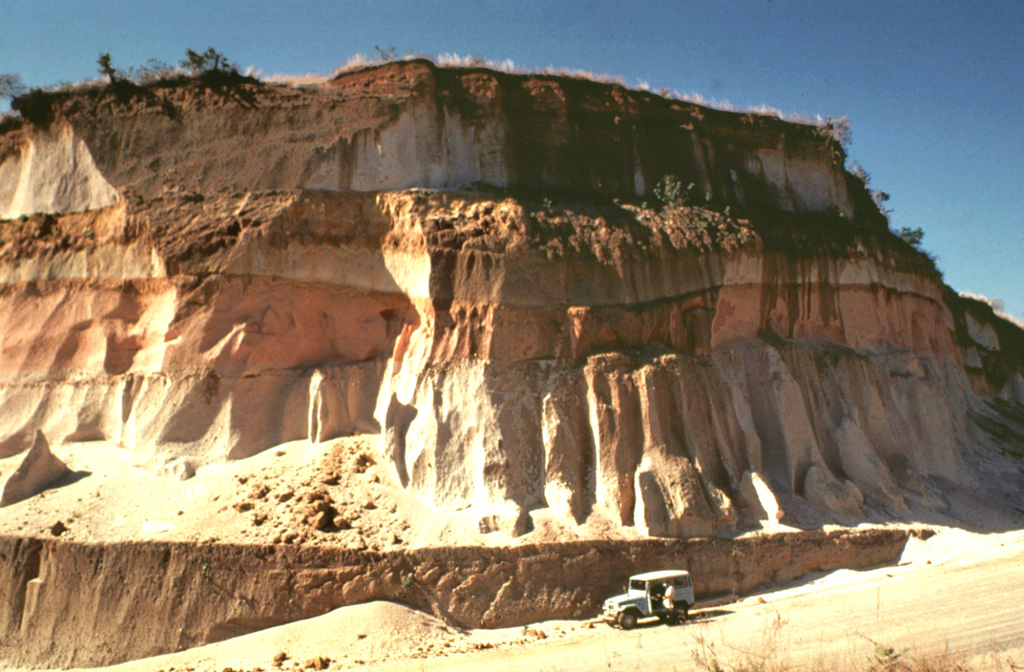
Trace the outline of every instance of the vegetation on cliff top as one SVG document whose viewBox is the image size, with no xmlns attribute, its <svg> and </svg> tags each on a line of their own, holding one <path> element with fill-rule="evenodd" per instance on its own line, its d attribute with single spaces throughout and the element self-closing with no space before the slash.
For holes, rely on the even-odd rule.
<svg viewBox="0 0 1024 672">
<path fill-rule="evenodd" d="M 847 147 L 851 137 L 850 123 L 846 117 L 824 119 L 784 113 L 770 106 L 738 107 L 728 102 L 706 98 L 696 93 L 684 93 L 666 88 L 654 89 L 644 80 L 631 87 L 622 77 L 581 70 L 549 67 L 537 70 L 518 68 L 511 60 L 493 61 L 476 56 L 462 56 L 446 53 L 434 58 L 422 55 L 395 56 L 395 48 L 382 49 L 378 46 L 373 58 L 357 53 L 327 76 L 311 75 L 296 76 L 274 75 L 266 78 L 266 83 L 306 86 L 328 83 L 353 72 L 382 66 L 397 62 L 424 61 L 437 68 L 485 70 L 519 76 L 542 76 L 612 85 L 692 104 L 708 109 L 784 121 L 791 124 L 813 128 L 820 134 L 835 140 L 837 146 Z M 243 74 L 219 52 L 211 47 L 201 53 L 187 49 L 185 58 L 175 67 L 157 59 L 149 59 L 145 65 L 130 67 L 126 70 L 114 68 L 110 53 L 102 53 L 98 62 L 101 75 L 108 85 L 118 82 L 135 84 L 140 87 L 187 83 L 191 77 L 213 73 L 231 74 L 251 82 L 261 81 L 251 67 Z M 42 93 L 54 95 L 102 88 L 104 81 L 91 80 L 75 83 L 61 82 L 29 91 L 26 86 L 9 97 L 14 98 L 27 94 L 37 97 Z"/>
<path fill-rule="evenodd" d="M 29 89 L 21 85 L 12 96 L 11 109 L 33 124 L 45 128 L 53 121 L 54 111 L 57 102 L 77 95 L 113 94 L 118 101 L 125 103 L 136 97 L 152 99 L 158 89 L 197 83 L 203 87 L 223 92 L 245 84 L 259 84 L 259 80 L 247 74 L 243 74 L 221 53 L 211 47 L 202 53 L 187 48 L 185 57 L 176 67 L 155 59 L 150 59 L 145 66 L 130 67 L 126 70 L 115 67 L 112 56 L 107 52 L 101 53 L 97 60 L 98 72 L 103 81 L 91 80 L 74 84 L 60 83 L 50 87 Z M 20 76 L 12 75 L 16 80 L 20 84 Z M 0 125 L 0 132 L 7 129 Z"/>
</svg>

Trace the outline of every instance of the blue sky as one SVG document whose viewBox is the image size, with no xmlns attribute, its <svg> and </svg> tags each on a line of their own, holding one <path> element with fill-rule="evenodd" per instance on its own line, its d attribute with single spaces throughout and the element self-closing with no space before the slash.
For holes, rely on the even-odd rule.
<svg viewBox="0 0 1024 672">
<path fill-rule="evenodd" d="M 264 74 L 328 73 L 355 53 L 374 54 L 377 46 L 401 54 L 474 54 L 533 70 L 551 66 L 619 75 L 632 85 L 645 83 L 745 106 L 770 105 L 786 113 L 850 118 L 854 132 L 849 154 L 871 174 L 873 187 L 891 193 L 892 227 L 922 227 L 925 248 L 938 257 L 947 282 L 956 289 L 1002 299 L 1009 314 L 1024 318 L 1024 72 L 1024 2 L 856 1 L 619 2 L 506 0 L 297 2 L 183 0 L 176 2 L 143 1 L 0 0 L 0 72 L 18 72 L 27 85 L 38 86 L 95 77 L 98 54 L 110 51 L 116 67 L 139 66 L 152 57 L 175 64 L 189 47 L 200 51 L 212 46 L 243 67 L 252 66 Z"/>
</svg>

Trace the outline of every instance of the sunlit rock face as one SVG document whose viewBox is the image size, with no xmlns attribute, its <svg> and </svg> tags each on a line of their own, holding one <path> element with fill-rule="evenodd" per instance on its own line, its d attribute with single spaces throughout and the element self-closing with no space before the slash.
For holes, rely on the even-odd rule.
<svg viewBox="0 0 1024 672">
<path fill-rule="evenodd" d="M 797 497 L 843 521 L 860 520 L 868 509 L 901 516 L 933 479 L 969 487 L 976 479 L 969 452 L 999 434 L 1024 400 L 1022 330 L 945 288 L 929 259 L 891 235 L 861 184 L 844 171 L 842 150 L 819 128 L 712 110 L 606 84 L 558 77 L 515 75 L 410 61 L 349 73 L 320 88 L 298 89 L 237 79 L 211 87 L 198 80 L 116 94 L 100 90 L 54 96 L 42 120 L 0 134 L 0 216 L 6 218 L 0 265 L 0 456 L 25 451 L 40 429 L 54 442 L 113 439 L 148 467 L 180 475 L 205 462 L 243 458 L 292 439 L 322 442 L 350 433 L 373 433 L 402 486 L 436 508 L 552 509 L 570 523 L 584 524 L 595 512 L 650 536 L 707 536 L 735 527 L 745 516 L 785 522 L 787 498 Z M 663 208 L 652 192 L 669 175 L 683 185 L 686 202 Z"/>
<path fill-rule="evenodd" d="M 35 213 L 54 213 L 77 212 L 102 208 L 118 202 L 118 194 L 97 168 L 88 147 L 69 125 L 63 125 L 57 129 L 32 134 L 22 142 L 6 157 L 0 156 L 0 219 L 11 219 Z"/>
</svg>

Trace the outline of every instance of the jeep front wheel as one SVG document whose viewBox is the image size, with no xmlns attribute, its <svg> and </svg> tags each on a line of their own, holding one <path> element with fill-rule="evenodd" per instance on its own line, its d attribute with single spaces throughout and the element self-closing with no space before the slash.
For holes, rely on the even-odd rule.
<svg viewBox="0 0 1024 672">
<path fill-rule="evenodd" d="M 617 620 L 620 627 L 625 630 L 629 630 L 635 627 L 638 621 L 637 615 L 633 612 L 624 612 L 619 615 Z"/>
</svg>

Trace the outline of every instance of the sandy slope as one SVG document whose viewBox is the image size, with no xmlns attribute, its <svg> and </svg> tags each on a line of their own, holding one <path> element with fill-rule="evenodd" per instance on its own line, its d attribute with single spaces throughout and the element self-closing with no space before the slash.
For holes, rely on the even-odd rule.
<svg viewBox="0 0 1024 672">
<path fill-rule="evenodd" d="M 182 480 L 169 468 L 160 473 L 133 464 L 131 454 L 105 441 L 68 443 L 51 446 L 52 452 L 67 464 L 72 473 L 40 494 L 3 509 L 0 519 L 0 535 L 48 536 L 59 522 L 62 538 L 83 542 L 169 541 L 324 544 L 385 550 L 400 547 L 530 544 L 581 539 L 640 538 L 638 530 L 617 523 L 600 507 L 596 507 L 583 525 L 568 524 L 548 509 L 531 510 L 532 532 L 516 539 L 503 531 L 481 533 L 478 523 L 487 514 L 508 515 L 509 509 L 476 507 L 450 512 L 436 512 L 406 493 L 395 481 L 389 465 L 376 464 L 375 434 L 342 438 L 320 444 L 296 440 L 245 459 L 202 467 L 190 478 Z M 936 511 L 923 502 L 908 500 L 914 511 L 905 521 L 946 526 L 967 520 L 974 530 L 1010 529 L 1024 516 L 971 499 L 961 492 L 961 501 L 950 501 L 945 514 Z M 836 519 L 791 496 L 780 500 L 787 514 L 782 524 L 742 518 L 738 532 L 819 529 Z M 316 529 L 309 513 L 311 498 L 326 496 L 345 525 Z M 0 459 L 0 489 L 24 458 L 24 453 Z M 864 524 L 890 524 L 893 520 L 887 511 L 867 509 Z"/>
<path fill-rule="evenodd" d="M 300 441 L 284 444 L 248 459 L 201 468 L 192 479 L 180 480 L 170 473 L 159 475 L 131 464 L 131 456 L 108 442 L 69 443 L 52 447 L 53 453 L 65 461 L 73 473 L 43 493 L 5 508 L 0 519 L 0 534 L 47 536 L 59 521 L 65 529 L 61 538 L 80 541 L 107 542 L 142 540 L 326 544 L 363 548 L 385 549 L 403 546 L 506 545 L 515 541 L 502 531 L 481 535 L 476 522 L 489 511 L 471 510 L 434 514 L 394 484 L 387 469 L 376 463 L 368 438 L 352 437 L 321 444 Z M 317 530 L 308 514 L 311 496 L 325 493 L 350 528 Z M 528 538 L 532 544 L 545 539 L 570 539 L 579 535 L 539 512 L 535 517 L 536 531 Z M 24 458 L 24 454 L 0 459 L 0 488 Z M 608 533 L 607 522 L 598 515 L 581 532 L 602 537 Z"/>
<path fill-rule="evenodd" d="M 459 631 L 430 616 L 399 605 L 383 601 L 339 609 L 320 617 L 289 624 L 184 652 L 136 661 L 101 669 L 120 672 L 139 672 L 153 670 L 212 670 L 219 672 L 228 667 L 237 670 L 274 669 L 303 669 L 321 661 L 326 669 L 350 669 L 356 666 L 447 657 L 476 650 L 515 649 L 535 639 L 563 637 L 580 630 L 580 624 L 571 622 L 550 622 L 531 629 L 515 628 L 487 631 Z M 275 656 L 281 660 L 275 665 Z"/>
</svg>

